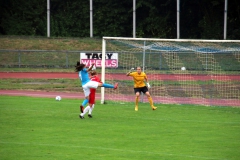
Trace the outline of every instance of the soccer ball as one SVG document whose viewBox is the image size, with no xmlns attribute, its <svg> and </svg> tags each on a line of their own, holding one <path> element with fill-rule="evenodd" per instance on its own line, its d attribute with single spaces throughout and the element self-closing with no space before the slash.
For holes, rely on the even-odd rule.
<svg viewBox="0 0 240 160">
<path fill-rule="evenodd" d="M 61 97 L 60 96 L 56 96 L 55 100 L 56 99 L 58 101 L 62 100 L 61 99 Z"/>
<path fill-rule="evenodd" d="M 183 71 L 187 69 L 185 67 L 181 67 L 182 72 Z"/>
</svg>

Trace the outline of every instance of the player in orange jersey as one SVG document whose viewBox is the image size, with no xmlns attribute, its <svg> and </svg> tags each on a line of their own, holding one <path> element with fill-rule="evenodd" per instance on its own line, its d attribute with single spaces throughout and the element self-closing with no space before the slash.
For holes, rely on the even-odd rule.
<svg viewBox="0 0 240 160">
<path fill-rule="evenodd" d="M 152 109 L 152 110 L 156 110 L 158 108 L 153 105 L 153 101 L 151 96 L 148 90 L 150 87 L 150 83 L 149 85 L 148 80 L 146 75 L 143 71 L 142 73 L 141 67 L 137 67 L 137 71 L 136 72 L 132 72 L 132 68 L 131 71 L 126 74 L 128 76 L 132 76 L 134 81 L 134 91 L 136 96 L 135 103 L 135 111 L 138 111 L 138 105 L 139 97 L 141 92 L 145 94 L 146 94 L 147 97 L 149 101 L 150 105 Z M 145 80 L 146 84 L 144 82 Z M 146 85 L 147 83 L 147 87 Z"/>
</svg>

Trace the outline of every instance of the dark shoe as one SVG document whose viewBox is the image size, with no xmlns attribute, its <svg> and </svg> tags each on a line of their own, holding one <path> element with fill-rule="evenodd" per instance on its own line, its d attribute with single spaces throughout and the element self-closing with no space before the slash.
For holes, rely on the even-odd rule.
<svg viewBox="0 0 240 160">
<path fill-rule="evenodd" d="M 80 109 L 81 113 L 83 113 L 84 109 L 84 108 L 81 104 Z"/>
<path fill-rule="evenodd" d="M 84 119 L 84 116 L 79 115 L 79 118 Z"/>
<path fill-rule="evenodd" d="M 87 115 L 89 116 L 87 117 L 92 118 L 92 115 L 90 114 Z"/>
<path fill-rule="evenodd" d="M 119 88 L 118 87 L 118 83 L 115 83 L 114 88 L 115 89 Z"/>
</svg>

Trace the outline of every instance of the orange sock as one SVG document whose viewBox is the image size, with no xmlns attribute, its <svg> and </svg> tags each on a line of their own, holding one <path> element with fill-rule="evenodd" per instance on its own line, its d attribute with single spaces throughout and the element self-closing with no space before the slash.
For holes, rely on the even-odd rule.
<svg viewBox="0 0 240 160">
<path fill-rule="evenodd" d="M 151 107 L 153 107 L 153 101 L 151 97 L 148 97 L 149 102 Z"/>
<path fill-rule="evenodd" d="M 139 97 L 136 97 L 135 100 L 135 105 L 138 106 L 138 101 Z"/>
</svg>

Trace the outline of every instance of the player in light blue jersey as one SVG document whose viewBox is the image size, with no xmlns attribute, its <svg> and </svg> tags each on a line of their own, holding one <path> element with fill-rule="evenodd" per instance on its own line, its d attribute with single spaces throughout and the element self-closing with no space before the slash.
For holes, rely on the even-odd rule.
<svg viewBox="0 0 240 160">
<path fill-rule="evenodd" d="M 75 71 L 79 73 L 79 77 L 81 82 L 82 82 L 82 87 L 84 92 L 85 98 L 85 99 L 81 105 L 80 104 L 80 109 L 81 113 L 83 113 L 84 107 L 88 102 L 89 100 L 90 88 L 94 88 L 95 89 L 99 87 L 111 88 L 116 89 L 118 88 L 118 83 L 115 83 L 115 85 L 108 84 L 104 83 L 100 83 L 95 81 L 92 81 L 90 80 L 88 72 L 92 70 L 93 66 L 95 65 L 94 63 L 87 69 L 85 64 L 78 62 L 77 61 L 77 65 L 75 67 Z M 79 117 L 83 119 L 84 117 L 83 118 L 80 114 Z"/>
</svg>

